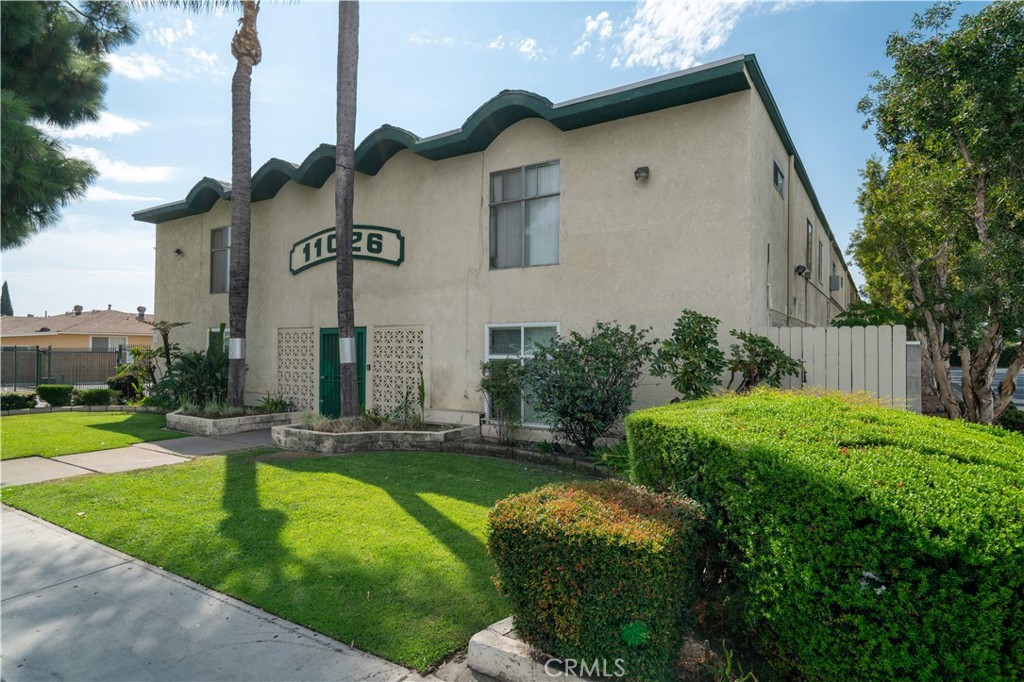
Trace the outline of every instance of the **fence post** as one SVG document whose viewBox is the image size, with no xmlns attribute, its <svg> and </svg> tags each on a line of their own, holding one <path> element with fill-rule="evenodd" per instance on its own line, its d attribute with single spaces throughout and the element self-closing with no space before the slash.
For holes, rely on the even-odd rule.
<svg viewBox="0 0 1024 682">
<path fill-rule="evenodd" d="M 922 378 L 921 355 L 921 344 L 917 341 L 907 341 L 906 346 L 906 386 L 907 398 L 906 402 L 908 410 L 920 413 L 922 409 Z"/>
<path fill-rule="evenodd" d="M 37 344 L 35 351 L 35 378 L 34 382 L 37 388 L 39 386 L 41 373 L 41 369 L 40 365 L 41 361 L 40 352 L 40 348 Z"/>
<path fill-rule="evenodd" d="M 52 346 L 48 346 L 47 353 L 47 381 L 50 382 L 52 381 Z"/>
</svg>

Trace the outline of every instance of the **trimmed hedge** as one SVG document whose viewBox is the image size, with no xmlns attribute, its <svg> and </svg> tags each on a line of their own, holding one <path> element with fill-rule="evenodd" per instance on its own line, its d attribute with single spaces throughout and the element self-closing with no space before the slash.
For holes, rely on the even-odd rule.
<svg viewBox="0 0 1024 682">
<path fill-rule="evenodd" d="M 730 578 L 747 626 L 782 676 L 821 680 L 1024 680 L 1024 437 L 994 428 L 921 416 L 839 397 L 760 391 L 748 397 L 721 397 L 641 411 L 626 419 L 634 478 L 640 483 L 685 492 L 704 504 L 713 530 L 724 535 Z"/>
<path fill-rule="evenodd" d="M 75 392 L 74 397 L 74 403 L 77 405 L 92 406 L 101 406 L 110 405 L 118 397 L 119 393 L 109 388 L 95 388 L 91 389 L 83 389 Z"/>
<path fill-rule="evenodd" d="M 8 392 L 0 394 L 0 409 L 5 410 L 13 410 L 30 409 L 36 407 L 36 393 L 29 393 Z"/>
<path fill-rule="evenodd" d="M 38 385 L 36 388 L 39 398 L 43 400 L 52 407 L 62 407 L 71 405 L 74 389 L 74 387 L 69 385 Z"/>
<path fill-rule="evenodd" d="M 618 480 L 593 483 L 555 484 L 499 501 L 490 514 L 488 547 L 497 565 L 499 590 L 512 601 L 516 631 L 523 640 L 559 658 L 596 663 L 611 674 L 625 669 L 625 679 L 644 680 L 668 679 L 685 635 L 696 594 L 703 511 L 694 501 L 654 493 Z"/>
</svg>

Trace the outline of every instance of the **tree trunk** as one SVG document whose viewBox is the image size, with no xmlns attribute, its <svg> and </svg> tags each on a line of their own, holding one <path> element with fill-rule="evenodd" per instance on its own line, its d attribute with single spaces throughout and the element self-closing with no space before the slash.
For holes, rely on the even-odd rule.
<svg viewBox="0 0 1024 682">
<path fill-rule="evenodd" d="M 337 87 L 336 194 L 337 294 L 339 342 L 340 346 L 341 416 L 348 417 L 359 416 L 355 339 L 354 296 L 354 267 L 352 254 L 355 130 L 358 56 L 359 1 L 339 0 Z"/>
<path fill-rule="evenodd" d="M 244 404 L 245 378 L 246 369 L 245 348 L 249 286 L 251 208 L 251 71 L 261 58 L 261 49 L 255 25 L 259 8 L 258 2 L 247 0 L 243 4 L 243 16 L 238 30 L 233 37 L 231 48 L 237 63 L 231 85 L 232 111 L 232 175 L 229 296 L 229 351 L 228 404 L 239 407 Z"/>
<path fill-rule="evenodd" d="M 970 362 L 963 365 L 963 386 L 965 401 L 968 406 L 968 419 L 975 422 L 989 424 L 993 423 L 997 416 L 995 412 L 996 400 L 992 387 L 995 371 L 1004 346 L 1004 340 L 1002 334 L 1002 325 L 997 321 L 990 321 L 974 354 L 961 352 Z"/>
<path fill-rule="evenodd" d="M 998 420 L 1006 410 L 1011 402 L 1017 386 L 1017 376 L 1024 367 L 1024 342 L 1022 342 L 1007 368 L 1007 372 L 1000 384 L 994 408 L 994 420 Z"/>
</svg>

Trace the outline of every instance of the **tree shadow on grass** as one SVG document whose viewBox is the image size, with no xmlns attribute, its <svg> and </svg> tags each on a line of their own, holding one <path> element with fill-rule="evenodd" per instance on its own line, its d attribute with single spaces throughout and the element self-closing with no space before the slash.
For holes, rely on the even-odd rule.
<svg viewBox="0 0 1024 682">
<path fill-rule="evenodd" d="M 452 509 L 464 503 L 486 508 L 509 493 L 523 491 L 560 476 L 537 467 L 481 458 L 433 453 L 377 453 L 369 455 L 291 459 L 269 455 L 227 455 L 222 507 L 228 514 L 218 528 L 238 551 L 227 564 L 218 588 L 274 613 L 381 656 L 424 670 L 465 644 L 475 632 L 504 616 L 507 608 L 492 584 L 493 564 L 479 535 L 466 528 L 466 506 L 459 521 Z M 287 489 L 263 506 L 259 484 L 261 466 L 297 476 L 274 479 L 276 484 Z M 312 509 L 337 522 L 309 517 Z M 447 510 L 436 506 L 443 498 L 454 501 Z M 341 503 L 357 504 L 357 514 Z"/>
</svg>

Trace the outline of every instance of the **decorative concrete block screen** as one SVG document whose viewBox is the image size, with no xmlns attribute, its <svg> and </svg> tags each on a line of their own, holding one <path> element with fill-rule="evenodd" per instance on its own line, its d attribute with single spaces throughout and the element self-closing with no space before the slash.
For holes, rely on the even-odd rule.
<svg viewBox="0 0 1024 682">
<path fill-rule="evenodd" d="M 393 410 L 405 399 L 407 390 L 411 398 L 413 408 L 418 410 L 418 387 L 424 363 L 426 335 L 423 327 L 413 327 L 383 326 L 373 328 L 370 356 L 370 369 L 372 373 L 372 405 L 386 412 Z"/>
<path fill-rule="evenodd" d="M 278 328 L 278 347 L 277 382 L 278 390 L 291 405 L 293 411 L 316 411 L 316 380 L 315 333 L 313 328 Z"/>
<path fill-rule="evenodd" d="M 778 327 L 755 329 L 755 333 L 765 335 L 793 358 L 804 361 L 805 377 L 788 377 L 783 382 L 783 388 L 819 387 L 847 392 L 866 391 L 903 409 L 920 411 L 921 381 L 920 348 L 916 341 L 908 343 L 906 326 L 832 327 Z"/>
</svg>

